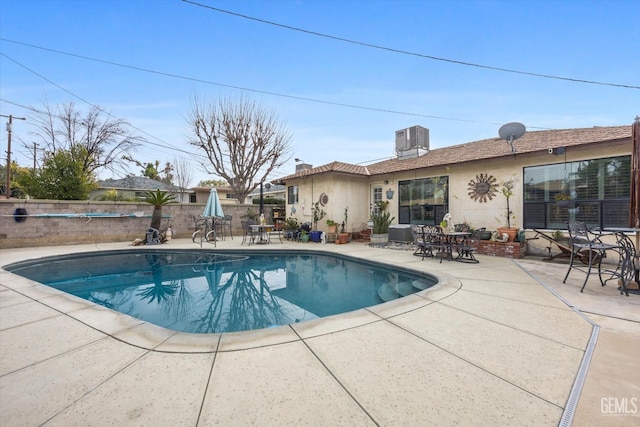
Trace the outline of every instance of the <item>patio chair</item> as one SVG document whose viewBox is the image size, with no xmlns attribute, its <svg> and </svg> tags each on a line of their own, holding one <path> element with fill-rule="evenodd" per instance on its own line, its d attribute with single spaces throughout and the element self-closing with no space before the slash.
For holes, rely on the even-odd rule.
<svg viewBox="0 0 640 427">
<path fill-rule="evenodd" d="M 259 237 L 259 233 L 255 232 L 253 228 L 249 225 L 252 225 L 247 221 L 241 221 L 241 225 L 243 230 L 243 240 L 241 244 L 243 244 L 246 242 L 250 245 L 255 243 L 256 242 L 256 238 Z"/>
<path fill-rule="evenodd" d="M 622 232 L 616 232 L 616 246 L 609 251 L 618 254 L 618 261 L 614 268 L 601 269 L 599 275 L 602 286 L 604 286 L 611 280 L 618 280 L 620 293 L 628 295 L 627 285 L 635 280 L 636 265 L 635 264 L 636 252 L 634 244 L 630 238 Z"/>
<path fill-rule="evenodd" d="M 232 224 L 232 220 L 233 216 L 231 215 L 225 215 L 224 217 L 223 230 L 222 229 L 224 238 L 225 236 L 226 238 L 227 234 L 231 237 L 232 241 L 233 239 Z"/>
<path fill-rule="evenodd" d="M 477 250 L 478 242 L 480 240 L 481 230 L 476 230 L 468 237 L 464 237 L 456 241 L 454 245 L 456 250 L 458 254 L 455 260 L 460 262 L 471 263 L 479 263 L 479 261 L 475 258 L 474 254 Z M 469 231 L 468 227 L 467 230 L 460 230 L 463 231 Z"/>
<path fill-rule="evenodd" d="M 568 221 L 567 226 L 570 238 L 570 245 L 571 251 L 570 260 L 570 264 L 564 279 L 563 284 L 568 279 L 570 272 L 574 269 L 585 272 L 586 276 L 580 291 L 583 292 L 593 267 L 597 266 L 600 279 L 602 285 L 601 268 L 602 260 L 606 255 L 606 251 L 613 249 L 616 245 L 603 243 L 601 240 L 601 233 L 594 231 L 590 231 L 587 227 L 586 223 L 577 221 Z M 587 267 L 580 265 L 575 262 L 579 257 L 580 252 L 588 254 L 588 260 Z"/>
<path fill-rule="evenodd" d="M 449 255 L 448 249 L 442 235 L 441 228 L 438 226 L 432 226 L 424 225 L 421 230 L 421 242 L 419 239 L 418 247 L 414 253 L 414 255 L 421 255 L 423 261 L 425 257 L 439 257 L 442 263 L 442 258 L 450 256 Z"/>
</svg>

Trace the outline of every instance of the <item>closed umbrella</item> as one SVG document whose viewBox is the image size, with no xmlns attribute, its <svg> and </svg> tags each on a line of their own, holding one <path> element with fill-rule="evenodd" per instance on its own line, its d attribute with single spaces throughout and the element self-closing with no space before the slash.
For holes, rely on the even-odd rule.
<svg viewBox="0 0 640 427">
<path fill-rule="evenodd" d="M 203 217 L 223 217 L 224 215 L 220 201 L 216 189 L 212 188 L 203 213 Z"/>
<path fill-rule="evenodd" d="M 638 269 L 639 263 L 638 253 L 640 255 L 640 168 L 640 116 L 636 116 L 635 120 L 632 126 L 632 145 L 631 168 L 631 192 L 630 199 L 629 222 L 630 227 L 635 229 L 636 266 Z M 636 281 L 638 281 L 638 274 L 636 269 Z"/>
</svg>

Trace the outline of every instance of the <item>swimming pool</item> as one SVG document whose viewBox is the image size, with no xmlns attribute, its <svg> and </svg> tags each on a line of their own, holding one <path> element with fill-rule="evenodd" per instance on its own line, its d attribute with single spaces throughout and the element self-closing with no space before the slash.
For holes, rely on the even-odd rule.
<svg viewBox="0 0 640 427">
<path fill-rule="evenodd" d="M 106 307 L 172 330 L 195 333 L 232 332 L 266 328 L 344 313 L 395 299 L 429 288 L 438 282 L 434 276 L 333 254 L 289 251 L 254 252 L 250 251 L 136 250 L 97 252 L 43 258 L 7 265 L 6 270 Z"/>
</svg>

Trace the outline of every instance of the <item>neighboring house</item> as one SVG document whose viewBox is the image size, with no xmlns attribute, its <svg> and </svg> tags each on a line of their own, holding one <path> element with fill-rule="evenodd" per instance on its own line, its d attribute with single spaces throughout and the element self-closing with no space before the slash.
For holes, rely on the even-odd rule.
<svg viewBox="0 0 640 427">
<path fill-rule="evenodd" d="M 506 225 L 507 202 L 501 191 L 500 183 L 513 178 L 516 184 L 510 199 L 511 225 L 527 229 L 566 229 L 565 221 L 572 218 L 587 222 L 590 227 L 628 227 L 630 183 L 631 126 L 623 126 L 537 131 L 526 132 L 524 136 L 514 141 L 514 153 L 508 142 L 497 137 L 438 149 L 429 150 L 428 129 L 414 127 L 397 133 L 396 144 L 398 157 L 366 166 L 335 162 L 308 169 L 302 169 L 277 181 L 287 187 L 287 214 L 303 222 L 311 222 L 313 205 L 317 203 L 328 214 L 318 225 L 319 230 L 326 230 L 325 219 L 344 222 L 344 212 L 348 210 L 347 232 L 366 230 L 371 212 L 377 208 L 376 202 L 389 201 L 388 209 L 395 218 L 393 224 L 438 224 L 447 212 L 451 213 L 454 223 L 466 223 L 475 228 L 485 227 L 488 231 Z M 567 194 L 577 202 L 574 208 L 561 208 L 555 203 L 558 194 Z M 403 140 L 409 134 L 414 141 Z M 414 128 L 420 138 L 414 139 Z"/>
<path fill-rule="evenodd" d="M 189 201 L 191 203 L 199 203 L 203 204 L 207 202 L 209 196 L 211 191 L 211 187 L 195 187 L 191 189 Z M 233 192 L 232 188 L 227 186 L 228 187 L 215 187 L 222 205 L 236 204 L 237 200 Z"/>
<path fill-rule="evenodd" d="M 129 176 L 122 179 L 109 179 L 98 182 L 98 189 L 90 192 L 90 200 L 96 200 L 109 193 L 115 190 L 118 194 L 127 199 L 132 198 L 139 200 L 144 199 L 147 192 L 159 190 L 168 192 L 174 195 L 176 201 L 187 204 L 188 200 L 189 191 L 178 187 L 145 177 Z"/>
<path fill-rule="evenodd" d="M 286 186 L 281 184 L 269 184 L 270 189 L 263 185 L 263 198 L 268 198 L 266 197 L 277 199 L 286 199 Z M 252 203 L 254 199 L 260 199 L 260 186 L 259 186 L 251 192 L 250 192 L 247 198 L 247 203 Z"/>
<path fill-rule="evenodd" d="M 210 193 L 211 187 L 196 187 L 191 190 L 190 199 L 190 203 L 206 203 Z M 237 200 L 231 187 L 216 187 L 217 192 L 221 202 L 221 204 L 237 204 Z M 285 193 L 286 189 L 284 185 L 270 185 L 272 186 L 268 189 L 263 186 L 263 197 L 271 197 L 285 199 Z M 251 203 L 254 198 L 259 198 L 260 194 L 260 188 L 259 186 L 251 192 L 246 199 L 246 203 Z"/>
</svg>

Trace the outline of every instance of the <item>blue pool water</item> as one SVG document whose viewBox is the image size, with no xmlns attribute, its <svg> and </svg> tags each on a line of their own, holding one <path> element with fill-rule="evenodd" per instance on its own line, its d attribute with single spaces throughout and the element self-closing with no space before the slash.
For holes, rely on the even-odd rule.
<svg viewBox="0 0 640 427">
<path fill-rule="evenodd" d="M 384 265 L 356 260 L 348 257 L 318 253 L 301 254 L 297 252 L 231 252 L 160 250 L 137 250 L 98 252 L 45 258 L 6 265 L 6 270 L 112 309 L 172 330 L 195 333 L 231 332 L 264 328 L 338 314 L 374 305 L 428 288 L 437 283 L 435 276 L 414 273 Z"/>
</svg>

